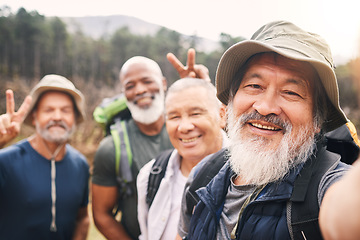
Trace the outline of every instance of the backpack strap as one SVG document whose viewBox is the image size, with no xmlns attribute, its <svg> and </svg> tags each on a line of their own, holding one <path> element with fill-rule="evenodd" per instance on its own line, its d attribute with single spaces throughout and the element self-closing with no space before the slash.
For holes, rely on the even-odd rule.
<svg viewBox="0 0 360 240">
<path fill-rule="evenodd" d="M 196 174 L 192 182 L 189 187 L 189 189 L 186 193 L 185 197 L 187 209 L 187 214 L 192 214 L 193 208 L 196 206 L 200 199 L 196 193 L 196 190 L 207 185 L 211 180 L 219 171 L 221 169 L 228 159 L 227 149 L 224 148 L 213 154 L 199 170 Z"/>
<path fill-rule="evenodd" d="M 358 144 L 358 140 L 356 134 L 356 130 L 351 123 L 349 123 L 325 134 L 326 147 L 318 145 L 319 151 L 310 160 L 306 162 L 303 168 L 295 181 L 292 195 L 287 205 L 287 213 L 292 215 L 288 216 L 287 215 L 289 232 L 292 239 L 322 239 L 318 221 L 319 210 L 318 195 L 318 190 L 321 179 L 328 171 L 336 167 L 339 161 L 343 162 L 347 164 L 352 164 L 358 157 L 360 149 Z"/>
<path fill-rule="evenodd" d="M 313 155 L 305 164 L 294 183 L 294 189 L 291 198 L 287 205 L 287 214 L 291 214 L 287 216 L 289 232 L 292 239 L 322 239 L 318 221 L 319 210 L 318 199 L 318 188 L 322 178 L 331 168 L 335 168 L 341 158 L 338 154 L 332 153 L 326 150 L 325 147 L 321 147 L 315 156 Z"/>
<path fill-rule="evenodd" d="M 161 182 L 165 174 L 166 170 L 169 160 L 171 153 L 172 155 L 173 149 L 169 149 L 160 153 L 155 159 L 155 161 L 151 169 L 149 176 L 147 189 L 146 202 L 150 208 L 151 205 L 157 192 Z"/>
<path fill-rule="evenodd" d="M 127 185 L 134 180 L 131 169 L 132 163 L 132 153 L 130 145 L 129 137 L 128 137 L 126 125 L 124 120 L 117 120 L 110 128 L 110 132 L 112 136 L 114 142 L 115 150 L 115 167 L 119 189 L 120 197 L 129 196 L 133 194 L 133 189 Z"/>
</svg>

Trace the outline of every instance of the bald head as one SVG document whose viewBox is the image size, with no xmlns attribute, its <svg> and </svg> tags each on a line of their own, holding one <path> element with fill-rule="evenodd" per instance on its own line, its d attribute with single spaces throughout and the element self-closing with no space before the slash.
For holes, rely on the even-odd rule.
<svg viewBox="0 0 360 240">
<path fill-rule="evenodd" d="M 137 71 L 142 69 L 152 73 L 153 74 L 155 75 L 160 79 L 164 78 L 161 70 L 158 64 L 153 60 L 146 57 L 140 56 L 134 56 L 126 61 L 123 65 L 121 69 L 119 74 L 119 78 L 121 83 L 121 85 L 123 85 L 123 81 L 126 75 L 127 75 L 135 69 Z"/>
</svg>

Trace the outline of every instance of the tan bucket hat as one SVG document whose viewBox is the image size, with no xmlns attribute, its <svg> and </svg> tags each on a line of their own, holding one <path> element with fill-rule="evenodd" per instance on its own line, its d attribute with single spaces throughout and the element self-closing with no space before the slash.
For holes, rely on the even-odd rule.
<svg viewBox="0 0 360 240">
<path fill-rule="evenodd" d="M 85 118 L 84 96 L 74 85 L 71 81 L 64 77 L 59 75 L 51 74 L 52 75 L 47 75 L 43 77 L 37 85 L 31 90 L 30 94 L 32 97 L 32 102 L 29 109 L 30 109 L 25 118 L 24 123 L 29 124 L 27 125 L 32 125 L 32 119 L 33 121 L 32 113 L 42 93 L 49 91 L 57 91 L 64 92 L 70 94 L 73 98 L 77 109 L 79 113 L 77 117 L 76 122 L 78 123 L 82 122 Z"/>
<path fill-rule="evenodd" d="M 323 127 L 325 131 L 330 131 L 344 124 L 348 121 L 339 104 L 339 94 L 336 76 L 334 70 L 334 66 L 330 49 L 325 40 L 316 34 L 310 33 L 303 30 L 290 22 L 282 21 L 277 21 L 266 24 L 256 31 L 250 40 L 243 41 L 235 44 L 226 51 L 221 58 L 216 73 L 216 79 L 217 95 L 220 101 L 227 105 L 229 99 L 229 95 L 231 83 L 234 79 L 238 71 L 247 60 L 252 56 L 258 53 L 267 52 L 275 52 L 285 57 L 310 63 L 316 70 L 321 80 L 327 95 L 331 102 L 328 105 L 328 113 Z"/>
</svg>

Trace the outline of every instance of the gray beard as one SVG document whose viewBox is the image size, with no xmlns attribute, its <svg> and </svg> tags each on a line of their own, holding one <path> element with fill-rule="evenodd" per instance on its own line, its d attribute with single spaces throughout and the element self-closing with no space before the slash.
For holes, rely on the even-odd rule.
<svg viewBox="0 0 360 240">
<path fill-rule="evenodd" d="M 60 144 L 65 142 L 68 141 L 71 136 L 75 131 L 76 127 L 76 124 L 74 123 L 71 128 L 64 122 L 63 121 L 59 121 L 59 124 L 63 125 L 65 132 L 61 134 L 54 133 L 50 133 L 48 129 L 53 123 L 54 125 L 54 121 L 50 121 L 43 129 L 39 124 L 38 121 L 35 121 L 35 127 L 38 134 L 44 139 L 49 142 Z"/>
<path fill-rule="evenodd" d="M 283 123 L 285 131 L 285 133 L 277 149 L 270 148 L 272 141 L 263 137 L 257 136 L 250 138 L 241 136 L 244 128 L 244 124 L 245 114 L 236 120 L 232 110 L 232 104 L 228 105 L 228 127 L 229 141 L 230 163 L 232 170 L 248 184 L 259 185 L 263 185 L 271 182 L 275 182 L 284 178 L 289 173 L 290 169 L 299 164 L 303 163 L 310 157 L 314 150 L 315 137 L 314 124 L 309 124 L 303 128 L 297 136 L 291 137 L 292 128 L 290 123 Z"/>
<path fill-rule="evenodd" d="M 127 105 L 131 113 L 133 119 L 138 122 L 146 125 L 151 124 L 157 121 L 164 112 L 164 94 L 158 93 L 154 94 L 154 99 L 150 107 L 149 107 L 145 109 L 140 107 L 134 103 L 129 101 L 127 101 Z"/>
</svg>

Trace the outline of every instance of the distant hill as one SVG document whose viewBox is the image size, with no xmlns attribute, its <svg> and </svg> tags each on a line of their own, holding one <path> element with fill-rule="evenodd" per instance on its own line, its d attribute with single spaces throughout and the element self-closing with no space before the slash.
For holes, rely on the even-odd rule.
<svg viewBox="0 0 360 240">
<path fill-rule="evenodd" d="M 117 30 L 123 27 L 127 26 L 130 31 L 134 34 L 141 35 L 154 35 L 162 26 L 145 21 L 135 17 L 122 15 L 113 15 L 109 16 L 97 16 L 75 17 L 65 17 L 61 18 L 66 24 L 69 32 L 77 32 L 75 31 L 80 30 L 85 34 L 94 38 L 94 39 L 98 39 L 102 37 L 106 37 L 110 36 Z M 200 51 L 210 52 L 219 48 L 219 43 L 215 41 L 203 38 L 198 35 L 198 43 L 197 50 Z M 183 34 L 184 39 L 190 37 Z"/>
</svg>

